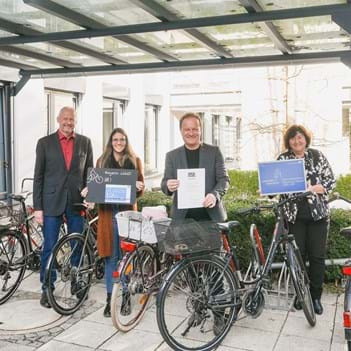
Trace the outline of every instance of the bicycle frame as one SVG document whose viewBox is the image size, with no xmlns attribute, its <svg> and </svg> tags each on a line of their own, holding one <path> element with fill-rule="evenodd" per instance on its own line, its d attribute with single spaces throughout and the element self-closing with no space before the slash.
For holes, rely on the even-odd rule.
<svg viewBox="0 0 351 351">
<path fill-rule="evenodd" d="M 348 259 L 344 264 L 342 270 L 344 276 L 346 280 L 344 295 L 344 301 L 343 322 L 345 339 L 348 347 L 348 351 L 351 351 L 351 259 Z M 347 227 L 340 230 L 340 234 L 347 238 L 351 238 L 351 227 Z M 336 195 L 336 199 L 341 199 L 348 203 L 351 203 L 350 200 L 337 194 Z"/>
<path fill-rule="evenodd" d="M 345 290 L 344 303 L 343 322 L 344 326 L 345 338 L 348 342 L 351 342 L 351 260 L 347 260 L 349 261 L 346 261 L 342 269 L 343 273 L 346 278 Z"/>
<path fill-rule="evenodd" d="M 139 262 L 141 262 L 139 250 L 139 247 L 147 245 L 152 249 L 155 255 L 156 263 L 156 273 L 148 278 L 149 286 L 145 287 L 148 289 L 152 289 L 156 291 L 158 290 L 156 283 L 157 279 L 168 271 L 167 267 L 162 268 L 163 263 L 160 259 L 160 253 L 157 247 L 153 245 L 142 243 L 144 242 L 134 242 L 127 240 L 122 240 L 120 245 L 123 252 L 127 252 L 118 263 L 117 270 L 113 272 L 113 276 L 115 279 L 119 279 L 125 264 L 128 260 L 132 253 L 136 252 L 137 257 Z M 146 286 L 145 278 L 143 272 L 143 264 L 140 264 L 141 277 L 143 286 Z"/>
<path fill-rule="evenodd" d="M 229 245 L 229 231 L 221 233 L 223 244 L 226 254 L 226 267 L 230 266 L 234 275 L 238 281 L 239 285 L 243 290 L 243 292 L 247 291 L 246 286 L 254 285 L 251 291 L 254 291 L 253 300 L 258 297 L 261 292 L 265 282 L 270 281 L 269 273 L 270 273 L 277 251 L 281 249 L 284 254 L 284 259 L 287 264 L 286 251 L 286 245 L 289 243 L 294 246 L 294 250 L 298 248 L 294 240 L 294 236 L 289 233 L 288 223 L 284 218 L 281 207 L 282 203 L 274 205 L 266 205 L 252 208 L 252 209 L 243 211 L 243 213 L 258 212 L 262 209 L 273 209 L 277 219 L 273 233 L 273 235 L 267 256 L 265 257 L 261 243 L 261 239 L 256 227 L 253 223 L 250 228 L 250 239 L 254 249 L 255 258 L 263 263 L 262 269 L 254 279 L 248 280 L 246 276 L 242 279 L 238 260 L 235 247 Z M 350 307 L 351 305 L 351 296 L 350 298 Z"/>
</svg>

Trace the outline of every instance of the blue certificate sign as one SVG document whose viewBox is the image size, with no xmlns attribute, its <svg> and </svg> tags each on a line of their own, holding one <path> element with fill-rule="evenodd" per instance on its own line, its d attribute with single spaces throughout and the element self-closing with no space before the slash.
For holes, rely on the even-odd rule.
<svg viewBox="0 0 351 351">
<path fill-rule="evenodd" d="M 136 200 L 136 189 L 137 171 L 132 169 L 118 169 L 96 168 L 90 168 L 88 171 L 87 183 L 88 189 L 87 201 L 96 203 L 115 204 L 134 204 Z"/>
<path fill-rule="evenodd" d="M 129 204 L 131 199 L 131 185 L 122 185 L 106 184 L 105 189 L 105 202 L 108 203 L 122 203 Z"/>
<path fill-rule="evenodd" d="M 307 188 L 305 172 L 304 161 L 303 159 L 296 159 L 292 160 L 286 160 L 258 163 L 259 186 L 261 195 L 271 195 L 289 193 L 305 192 Z"/>
</svg>

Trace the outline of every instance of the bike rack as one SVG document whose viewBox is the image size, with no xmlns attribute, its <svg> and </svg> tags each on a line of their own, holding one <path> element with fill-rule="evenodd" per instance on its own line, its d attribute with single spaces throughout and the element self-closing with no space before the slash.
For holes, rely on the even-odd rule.
<svg viewBox="0 0 351 351">
<path fill-rule="evenodd" d="M 265 289 L 265 296 L 266 302 L 265 307 L 270 309 L 277 310 L 290 310 L 293 304 L 295 295 L 294 291 L 288 270 L 285 262 L 281 264 L 280 272 L 278 277 L 276 289 Z"/>
</svg>

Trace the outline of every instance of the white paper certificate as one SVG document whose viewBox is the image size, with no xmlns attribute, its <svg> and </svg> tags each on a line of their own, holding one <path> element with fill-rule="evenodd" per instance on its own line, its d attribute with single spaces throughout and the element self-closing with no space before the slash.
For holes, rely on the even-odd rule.
<svg viewBox="0 0 351 351">
<path fill-rule="evenodd" d="M 205 196 L 205 168 L 198 168 L 196 169 L 177 169 L 177 178 L 179 181 L 179 187 L 177 191 L 178 201 L 178 209 L 198 208 L 203 207 L 203 203 Z"/>
</svg>

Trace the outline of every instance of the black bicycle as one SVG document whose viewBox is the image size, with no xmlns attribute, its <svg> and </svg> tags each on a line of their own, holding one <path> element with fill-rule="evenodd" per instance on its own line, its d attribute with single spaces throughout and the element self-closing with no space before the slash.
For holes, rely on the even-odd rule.
<svg viewBox="0 0 351 351">
<path fill-rule="evenodd" d="M 0 226 L 0 304 L 4 303 L 15 293 L 24 277 L 26 269 L 33 271 L 38 271 L 40 267 L 40 256 L 43 239 L 42 228 L 34 219 L 34 209 L 26 203 L 32 192 L 23 192 L 26 181 L 32 181 L 32 178 L 24 178 L 22 182 L 20 194 L 12 194 L 8 195 L 7 203 L 2 203 L 0 210 L 2 220 Z"/>
<path fill-rule="evenodd" d="M 347 347 L 348 351 L 351 351 L 351 258 L 347 260 L 343 265 L 342 270 L 345 282 L 344 301 L 343 322 L 345 339 L 347 343 Z M 351 227 L 341 228 L 340 233 L 341 235 L 351 240 Z M 332 195 L 334 195 L 330 202 L 337 200 L 342 200 L 351 205 L 351 200 L 339 195 L 337 192 Z"/>
<path fill-rule="evenodd" d="M 237 256 L 234 247 L 229 245 L 229 234 L 232 229 L 240 224 L 236 221 L 216 225 L 221 236 L 224 250 L 204 250 L 200 252 L 187 255 L 174 266 L 166 277 L 157 298 L 157 320 L 159 329 L 164 339 L 173 350 L 212 350 L 220 344 L 236 320 L 241 309 L 249 316 L 256 318 L 260 315 L 265 304 L 265 289 L 271 278 L 270 273 L 273 261 L 277 253 L 281 251 L 295 290 L 296 298 L 300 303 L 308 323 L 313 327 L 316 323 L 316 319 L 309 288 L 309 279 L 299 250 L 292 234 L 289 234 L 287 223 L 283 216 L 282 207 L 286 202 L 298 198 L 308 196 L 312 193 L 307 192 L 272 205 L 259 206 L 243 211 L 248 213 L 263 208 L 271 208 L 275 212 L 277 220 L 266 261 L 256 264 L 255 274 L 250 274 L 246 281 L 242 277 Z"/>
<path fill-rule="evenodd" d="M 84 216 L 84 228 L 82 233 L 74 233 L 68 234 L 61 238 L 54 247 L 46 268 L 45 276 L 49 301 L 54 310 L 58 313 L 64 315 L 69 315 L 77 311 L 86 299 L 95 274 L 96 279 L 102 279 L 104 275 L 104 260 L 98 256 L 96 241 L 96 226 L 98 217 L 91 214 L 89 210 L 85 209 L 84 204 L 74 204 L 81 207 L 81 215 Z"/>
</svg>

